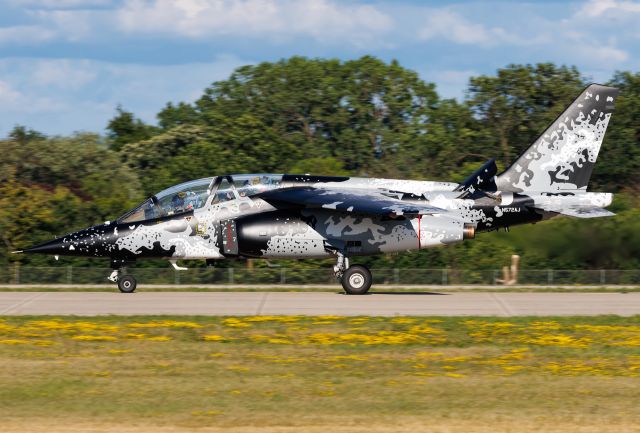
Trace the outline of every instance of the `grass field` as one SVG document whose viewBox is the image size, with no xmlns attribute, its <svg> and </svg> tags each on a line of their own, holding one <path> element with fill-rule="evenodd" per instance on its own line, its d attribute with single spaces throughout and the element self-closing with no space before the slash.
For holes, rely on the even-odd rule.
<svg viewBox="0 0 640 433">
<path fill-rule="evenodd" d="M 4 432 L 172 432 L 183 431 L 214 432 L 450 432 L 640 432 L 640 318 L 603 317 L 577 318 L 416 318 L 259 316 L 239 317 L 112 317 L 95 318 L 7 317 L 0 321 L 0 430 Z"/>
</svg>

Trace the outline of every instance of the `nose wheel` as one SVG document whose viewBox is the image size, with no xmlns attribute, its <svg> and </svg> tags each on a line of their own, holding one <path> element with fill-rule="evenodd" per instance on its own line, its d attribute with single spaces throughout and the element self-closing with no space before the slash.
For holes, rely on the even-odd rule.
<svg viewBox="0 0 640 433">
<path fill-rule="evenodd" d="M 110 281 L 117 283 L 120 292 L 125 293 L 132 293 L 136 290 L 137 282 L 133 276 L 129 275 L 120 276 L 120 268 L 114 269 L 110 275 L 107 279 Z"/>
<path fill-rule="evenodd" d="M 118 279 L 118 286 L 119 290 L 123 293 L 132 293 L 135 291 L 137 284 L 136 280 L 133 276 L 129 275 L 127 275 Z"/>
<path fill-rule="evenodd" d="M 132 293 L 136 290 L 137 282 L 135 278 L 131 275 L 121 275 L 121 270 L 122 272 L 126 271 L 126 265 L 129 263 L 133 263 L 132 261 L 128 261 L 124 259 L 111 258 L 111 269 L 113 269 L 112 273 L 106 279 L 118 284 L 118 289 L 123 293 Z"/>
</svg>

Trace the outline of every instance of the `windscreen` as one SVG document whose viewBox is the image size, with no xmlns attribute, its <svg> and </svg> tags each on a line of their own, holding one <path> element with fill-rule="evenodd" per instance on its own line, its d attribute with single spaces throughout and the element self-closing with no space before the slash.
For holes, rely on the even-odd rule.
<svg viewBox="0 0 640 433">
<path fill-rule="evenodd" d="M 156 200 L 164 215 L 170 215 L 185 212 L 203 207 L 209 194 L 209 187 L 213 178 L 206 178 L 188 182 L 171 187 L 155 195 Z"/>
<path fill-rule="evenodd" d="M 209 195 L 209 188 L 214 178 L 204 178 L 176 185 L 160 192 L 120 218 L 118 222 L 123 223 L 141 221 L 176 214 L 198 209 L 204 206 Z"/>
</svg>

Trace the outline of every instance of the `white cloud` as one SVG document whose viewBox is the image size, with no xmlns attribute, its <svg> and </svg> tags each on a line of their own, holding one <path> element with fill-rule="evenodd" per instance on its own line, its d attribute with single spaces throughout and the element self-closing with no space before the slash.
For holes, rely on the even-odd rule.
<svg viewBox="0 0 640 433">
<path fill-rule="evenodd" d="M 234 67 L 252 62 L 221 56 L 199 63 L 184 59 L 200 59 L 210 50 L 218 50 L 225 42 L 239 57 L 267 61 L 296 54 L 347 59 L 363 54 L 377 55 L 384 59 L 396 57 L 403 66 L 424 70 L 423 78 L 438 83 L 438 92 L 447 96 L 460 96 L 470 76 L 493 71 L 509 63 L 553 62 L 572 65 L 606 79 L 616 69 L 638 69 L 640 1 L 623 0 L 594 0 L 583 3 L 516 2 L 464 0 L 445 4 L 384 0 L 8 0 L 0 0 L 0 14 L 9 6 L 6 23 L 16 17 L 13 27 L 0 27 L 0 48 L 13 54 L 20 45 L 30 45 L 17 52 L 62 59 L 0 59 L 0 134 L 7 122 L 19 122 L 47 132 L 68 132 L 73 129 L 102 130 L 118 102 L 150 122 L 166 101 L 194 100 L 211 81 L 226 78 Z M 108 61 L 67 59 L 80 53 Z M 109 59 L 133 59 L 138 63 L 117 63 Z M 169 51 L 163 45 L 183 47 Z M 154 65 L 158 61 L 175 64 Z"/>
<path fill-rule="evenodd" d="M 427 21 L 424 25 L 418 32 L 418 37 L 423 40 L 427 40 L 437 38 L 441 38 L 462 44 L 469 44 L 490 45 L 508 38 L 503 28 L 492 28 L 488 29 L 481 24 L 471 22 L 461 15 L 455 12 L 444 9 L 434 9 L 427 13 Z"/>
<path fill-rule="evenodd" d="M 382 37 L 393 28 L 393 20 L 375 6 L 366 4 L 342 3 L 332 0 L 126 0 L 109 8 L 80 7 L 100 4 L 98 2 L 65 0 L 60 7 L 55 7 L 56 2 L 45 0 L 24 1 L 28 14 L 63 38 L 72 41 L 84 41 L 95 36 L 119 33 L 132 37 L 139 35 L 163 35 L 180 38 L 201 39 L 224 36 L 246 38 L 268 38 L 279 43 L 301 37 L 309 37 L 320 43 L 337 43 L 361 47 L 374 42 L 384 44 Z"/>
<path fill-rule="evenodd" d="M 434 8 L 436 9 L 420 8 L 421 16 L 425 16 L 425 22 L 418 31 L 419 40 L 429 41 L 437 39 L 443 39 L 462 45 L 471 45 L 483 49 L 502 47 L 506 50 L 518 50 L 528 53 L 530 58 L 589 67 L 602 67 L 615 68 L 626 64 L 631 58 L 630 53 L 618 44 L 617 39 L 607 35 L 618 35 L 624 40 L 628 39 L 625 35 L 626 27 L 618 28 L 617 20 L 602 20 L 603 15 L 608 16 L 614 11 L 630 14 L 640 7 L 640 3 L 627 1 L 605 0 L 593 2 L 578 11 L 562 16 L 546 16 L 533 9 L 519 16 L 514 6 L 505 6 L 501 16 L 513 16 L 512 22 L 502 20 L 498 22 L 503 27 L 493 26 L 491 20 L 479 15 L 477 10 L 467 8 L 457 11 L 455 7 Z M 535 60 L 523 60 L 530 63 Z"/>
<path fill-rule="evenodd" d="M 16 89 L 8 81 L 0 81 L 0 112 L 15 113 L 30 113 L 28 114 L 56 111 L 63 107 L 60 103 L 48 98 L 42 97 L 35 95 L 27 95 Z"/>
<path fill-rule="evenodd" d="M 237 66 L 255 62 L 244 61 L 232 56 L 220 56 L 209 62 L 180 64 L 176 65 L 151 65 L 105 62 L 83 59 L 61 59 L 9 58 L 0 60 L 0 121 L 0 136 L 5 135 L 17 122 L 49 134 L 66 133 L 76 130 L 102 131 L 114 113 L 116 105 L 121 104 L 147 122 L 154 122 L 156 113 L 169 101 L 182 101 L 191 102 L 201 95 L 204 89 L 214 81 L 226 79 Z"/>
<path fill-rule="evenodd" d="M 628 52 L 610 45 L 592 45 L 586 42 L 576 45 L 576 53 L 583 59 L 584 63 L 592 65 L 612 65 L 619 64 L 628 60 L 630 56 Z"/>
<path fill-rule="evenodd" d="M 590 0 L 578 11 L 577 15 L 593 18 L 610 15 L 621 16 L 628 14 L 640 13 L 640 3 L 633 1 L 605 0 Z"/>
<path fill-rule="evenodd" d="M 604 0 L 600 1 L 592 1 L 572 15 L 557 22 L 550 22 L 549 27 L 556 25 L 561 31 L 556 37 L 558 45 L 567 56 L 567 61 L 574 62 L 587 67 L 614 68 L 627 62 L 631 57 L 628 51 L 618 46 L 617 36 L 626 39 L 625 33 L 628 29 L 617 19 L 612 22 L 603 18 L 615 11 L 628 17 L 633 15 L 634 7 L 640 12 L 640 4 L 629 2 L 618 2 L 614 0 Z"/>
<path fill-rule="evenodd" d="M 17 43 L 39 43 L 53 38 L 55 34 L 52 30 L 36 25 L 18 25 L 20 26 L 0 27 L 0 44 Z"/>
<path fill-rule="evenodd" d="M 81 8 L 102 6 L 106 6 L 112 3 L 111 0 L 9 0 L 9 3 L 16 6 L 36 8 L 62 9 L 68 8 Z"/>
<path fill-rule="evenodd" d="M 50 28 L 58 36 L 72 42 L 81 41 L 85 42 L 95 36 L 108 36 L 112 31 L 114 18 L 113 11 L 107 10 L 91 10 L 87 9 L 69 10 L 39 10 L 31 11 L 31 15 Z"/>
<path fill-rule="evenodd" d="M 126 0 L 124 6 L 116 12 L 120 29 L 130 33 L 172 33 L 193 38 L 230 35 L 237 36 L 263 36 L 282 37 L 309 36 L 319 41 L 340 41 L 347 44 L 358 44 L 387 32 L 393 25 L 391 19 L 374 6 L 337 3 L 329 0 L 243 0 L 239 1 L 219 0 L 155 0 L 150 2 L 142 0 Z"/>
<path fill-rule="evenodd" d="M 0 103 L 5 104 L 12 104 L 20 100 L 22 96 L 21 93 L 14 89 L 12 87 L 8 82 L 0 80 Z"/>
<path fill-rule="evenodd" d="M 32 66 L 31 79 L 33 84 L 37 86 L 44 86 L 48 87 L 53 86 L 63 90 L 68 89 L 78 89 L 94 81 L 97 77 L 98 73 L 93 62 L 86 60 L 52 59 L 45 59 L 41 60 L 34 60 Z"/>
</svg>

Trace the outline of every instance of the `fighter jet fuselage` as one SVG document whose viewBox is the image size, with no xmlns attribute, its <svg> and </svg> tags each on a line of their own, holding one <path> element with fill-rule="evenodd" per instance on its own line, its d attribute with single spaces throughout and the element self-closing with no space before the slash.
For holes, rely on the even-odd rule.
<svg viewBox="0 0 640 433">
<path fill-rule="evenodd" d="M 371 284 L 371 273 L 361 265 L 349 266 L 349 259 L 359 256 L 415 250 L 450 244 L 474 238 L 477 233 L 541 221 L 559 215 L 586 218 L 614 215 L 604 209 L 612 200 L 612 194 L 586 192 L 587 187 L 617 95 L 617 89 L 591 84 L 510 167 L 498 175 L 494 160 L 488 161 L 461 183 L 371 178 L 278 174 L 223 175 L 191 181 L 171 187 L 153 196 L 118 219 L 64 236 L 25 251 L 58 255 L 101 257 L 109 258 L 114 271 L 110 278 L 118 282 L 121 291 L 134 291 L 136 283 L 132 277 L 119 277 L 119 269 L 141 258 L 162 258 L 171 260 L 175 266 L 178 259 L 219 260 L 229 258 L 337 258 L 335 273 L 348 293 L 365 293 Z"/>
</svg>

